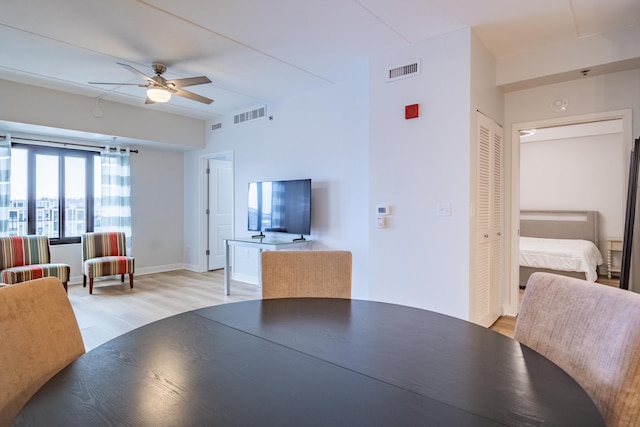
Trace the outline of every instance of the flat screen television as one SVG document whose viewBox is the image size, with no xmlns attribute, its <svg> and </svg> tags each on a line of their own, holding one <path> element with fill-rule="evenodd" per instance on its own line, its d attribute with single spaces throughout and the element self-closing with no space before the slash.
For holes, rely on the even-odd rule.
<svg viewBox="0 0 640 427">
<path fill-rule="evenodd" d="M 253 182 L 248 184 L 248 231 L 261 232 L 255 237 L 262 237 L 264 232 L 274 232 L 301 235 L 310 235 L 311 213 L 311 179 Z"/>
</svg>

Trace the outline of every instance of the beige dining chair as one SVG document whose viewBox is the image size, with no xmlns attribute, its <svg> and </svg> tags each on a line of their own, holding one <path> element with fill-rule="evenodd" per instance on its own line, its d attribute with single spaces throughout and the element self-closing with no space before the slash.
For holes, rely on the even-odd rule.
<svg viewBox="0 0 640 427">
<path fill-rule="evenodd" d="M 520 311 L 517 318 L 514 338 L 551 360 L 576 380 L 590 396 L 600 411 L 608 427 L 623 427 L 640 426 L 640 294 L 605 285 L 548 273 L 534 273 L 527 282 Z"/>
<path fill-rule="evenodd" d="M 352 253 L 348 251 L 332 250 L 318 251 L 303 250 L 299 251 L 264 251 L 261 256 L 261 269 L 262 295 L 264 299 L 295 297 L 351 298 Z"/>
<path fill-rule="evenodd" d="M 85 348 L 74 312 L 60 280 L 54 277 L 47 277 L 0 288 L 0 426 L 9 426 L 20 410 L 39 388 L 58 372 L 85 352 Z"/>
</svg>

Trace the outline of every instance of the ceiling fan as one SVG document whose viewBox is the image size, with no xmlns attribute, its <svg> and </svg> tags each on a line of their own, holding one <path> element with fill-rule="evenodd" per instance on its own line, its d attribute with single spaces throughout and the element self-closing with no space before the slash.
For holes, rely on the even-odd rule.
<svg viewBox="0 0 640 427">
<path fill-rule="evenodd" d="M 88 82 L 89 84 L 110 85 L 116 85 L 120 86 L 129 85 L 147 88 L 147 96 L 145 104 L 149 104 L 167 102 L 170 100 L 172 94 L 207 104 L 211 104 L 213 100 L 186 90 L 182 89 L 184 87 L 202 84 L 211 83 L 211 80 L 205 76 L 167 80 L 162 75 L 167 69 L 165 65 L 160 63 L 154 62 L 152 68 L 156 75 L 152 77 L 148 76 L 127 64 L 119 63 L 118 64 L 147 81 L 147 84 L 127 83 Z"/>
</svg>

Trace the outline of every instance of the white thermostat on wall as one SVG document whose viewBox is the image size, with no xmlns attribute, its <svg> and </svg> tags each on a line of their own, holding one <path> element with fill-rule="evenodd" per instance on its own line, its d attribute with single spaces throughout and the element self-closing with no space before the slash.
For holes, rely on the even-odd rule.
<svg viewBox="0 0 640 427">
<path fill-rule="evenodd" d="M 376 214 L 379 215 L 388 215 L 390 212 L 390 207 L 387 205 L 383 206 L 377 206 L 376 209 Z"/>
</svg>

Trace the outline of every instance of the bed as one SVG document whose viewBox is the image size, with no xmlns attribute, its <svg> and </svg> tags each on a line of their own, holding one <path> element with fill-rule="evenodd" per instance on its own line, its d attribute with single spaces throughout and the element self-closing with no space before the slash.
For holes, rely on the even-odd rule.
<svg viewBox="0 0 640 427">
<path fill-rule="evenodd" d="M 524 287 L 529 277 L 533 272 L 542 271 L 594 281 L 598 278 L 598 266 L 604 263 L 603 257 L 598 247 L 599 240 L 598 219 L 598 211 L 526 210 L 520 212 L 520 252 L 519 256 L 520 266 L 520 287 Z"/>
</svg>

